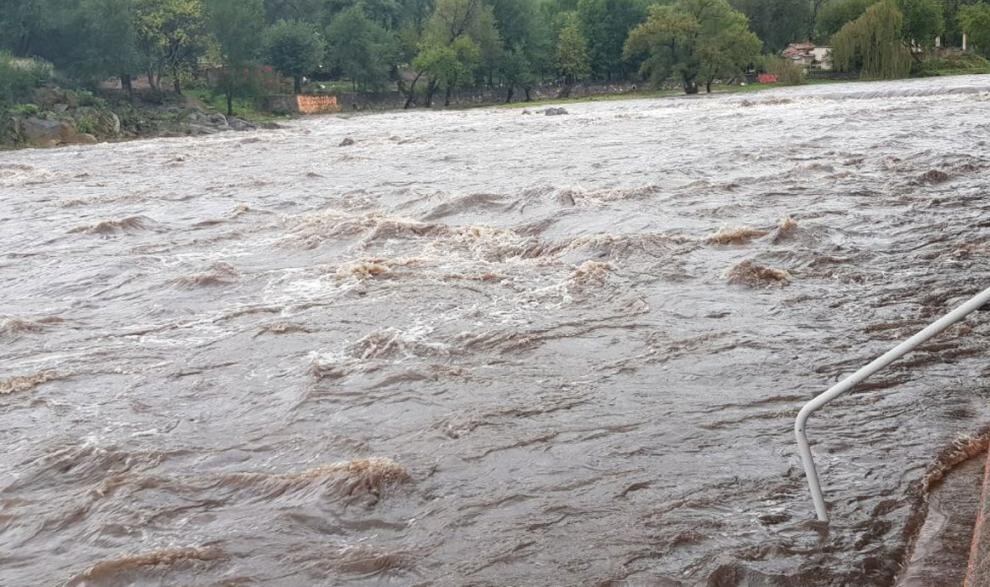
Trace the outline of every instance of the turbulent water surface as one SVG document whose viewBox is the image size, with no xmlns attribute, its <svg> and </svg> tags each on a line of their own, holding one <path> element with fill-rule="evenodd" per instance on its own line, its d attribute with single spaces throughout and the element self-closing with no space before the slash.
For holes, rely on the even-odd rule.
<svg viewBox="0 0 990 587">
<path fill-rule="evenodd" d="M 814 520 L 792 436 L 792 419 L 802 402 L 987 285 L 990 244 L 990 77 L 793 88 L 751 95 L 567 105 L 570 115 L 550 117 L 507 109 L 310 119 L 277 131 L 0 154 L 0 581 L 2 585 L 685 585 L 890 585 L 923 516 L 923 496 L 962 434 L 977 434 L 989 420 L 986 350 L 990 319 L 981 312 L 815 417 L 811 431 L 834 521 L 827 527 Z"/>
</svg>

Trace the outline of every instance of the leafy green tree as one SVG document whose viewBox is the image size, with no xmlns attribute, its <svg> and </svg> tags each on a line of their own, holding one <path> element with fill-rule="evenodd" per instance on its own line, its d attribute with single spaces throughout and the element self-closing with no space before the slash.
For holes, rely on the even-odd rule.
<svg viewBox="0 0 990 587">
<path fill-rule="evenodd" d="M 990 5 L 981 3 L 963 7 L 959 10 L 958 19 L 962 32 L 966 33 L 973 48 L 985 56 L 990 56 Z"/>
<path fill-rule="evenodd" d="M 405 90 L 407 94 L 406 108 L 414 103 L 416 83 L 425 75 L 430 79 L 426 94 L 426 105 L 430 106 L 435 91 L 442 86 L 446 88 L 448 101 L 453 88 L 463 83 L 465 72 L 473 75 L 488 57 L 500 49 L 501 45 L 492 9 L 480 0 L 438 0 L 419 43 L 419 51 L 412 64 L 417 76 Z"/>
<path fill-rule="evenodd" d="M 233 115 L 233 96 L 248 92 L 251 87 L 251 76 L 247 69 L 254 64 L 258 53 L 258 40 L 262 33 L 264 24 L 264 12 L 261 0 L 206 0 L 207 27 L 212 34 L 216 42 L 218 57 L 223 68 L 221 86 L 226 98 L 228 115 Z"/>
<path fill-rule="evenodd" d="M 46 52 L 39 46 L 39 41 L 43 41 L 48 31 L 51 27 L 51 17 L 64 12 L 71 7 L 72 3 L 68 2 L 60 9 L 49 0 L 4 0 L 0 14 L 0 48 L 8 51 L 17 56 L 27 56 L 33 54 L 41 54 Z"/>
<path fill-rule="evenodd" d="M 828 40 L 846 24 L 855 20 L 864 14 L 869 7 L 878 0 L 831 0 L 822 7 L 817 16 L 816 31 L 819 39 Z"/>
<path fill-rule="evenodd" d="M 942 40 L 944 46 L 961 46 L 962 42 L 963 28 L 960 20 L 961 12 L 965 7 L 970 6 L 984 4 L 983 0 L 941 0 L 945 25 L 945 29 Z"/>
<path fill-rule="evenodd" d="M 175 93 L 181 94 L 181 78 L 196 67 L 199 59 L 206 51 L 208 45 L 205 19 L 201 0 L 136 0 L 135 5 L 134 24 L 138 45 L 144 57 L 149 81 L 155 89 L 164 71 L 171 74 Z"/>
<path fill-rule="evenodd" d="M 906 77 L 910 71 L 912 59 L 911 53 L 904 40 L 904 17 L 893 0 L 884 0 L 872 6 L 859 18 L 845 25 L 832 39 L 833 51 L 833 64 L 838 71 L 850 71 L 859 69 L 863 78 L 872 79 L 892 79 Z"/>
<path fill-rule="evenodd" d="M 600 79 L 624 78 L 626 73 L 623 57 L 623 47 L 630 30 L 640 23 L 646 15 L 646 3 L 639 0 L 578 0 L 577 11 L 580 22 L 580 28 L 587 41 L 589 62 L 593 77 Z"/>
<path fill-rule="evenodd" d="M 369 19 L 380 27 L 385 30 L 394 30 L 398 28 L 402 22 L 402 18 L 403 12 L 401 3 L 395 0 L 361 0 L 359 4 Z"/>
<path fill-rule="evenodd" d="M 942 6 L 939 0 L 897 0 L 897 6 L 903 15 L 904 23 L 902 33 L 905 39 L 913 45 L 925 48 L 933 47 L 935 39 L 944 31 L 944 20 Z"/>
<path fill-rule="evenodd" d="M 284 75 L 292 77 L 296 95 L 302 93 L 302 78 L 320 67 L 325 51 L 323 40 L 313 25 L 296 21 L 279 21 L 264 33 L 264 51 L 267 62 Z"/>
<path fill-rule="evenodd" d="M 291 21 L 317 22 L 323 13 L 325 1 L 321 0 L 263 0 L 266 23 L 274 24 L 282 20 Z"/>
<path fill-rule="evenodd" d="M 101 81 L 109 77 L 120 76 L 125 87 L 129 86 L 130 73 L 136 70 L 139 58 L 136 48 L 136 36 L 133 29 L 134 13 L 130 0 L 81 0 L 72 25 L 64 32 L 78 35 L 77 43 L 73 51 L 56 63 L 80 78 L 92 81 Z"/>
<path fill-rule="evenodd" d="M 329 41 L 328 53 L 331 60 L 345 75 L 351 79 L 357 89 L 364 90 L 380 90 L 386 83 L 392 66 L 396 58 L 396 49 L 394 41 L 387 31 L 368 17 L 360 5 L 356 5 L 341 13 L 334 19 L 327 31 L 327 37 Z"/>
<path fill-rule="evenodd" d="M 790 43 L 808 39 L 808 24 L 812 18 L 812 3 L 806 0 L 730 0 L 733 7 L 747 16 L 751 30 L 762 40 L 767 51 L 776 53 L 787 47 Z"/>
<path fill-rule="evenodd" d="M 529 91 L 535 83 L 536 79 L 530 62 L 525 50 L 520 47 L 514 47 L 506 52 L 500 65 L 500 74 L 507 89 L 506 103 L 511 102 L 516 88 L 522 88 L 527 94 L 527 102 L 529 98 Z"/>
<path fill-rule="evenodd" d="M 587 42 L 581 30 L 578 18 L 576 13 L 570 13 L 566 19 L 566 23 L 560 31 L 558 38 L 556 58 L 557 68 L 566 85 L 571 85 L 586 78 L 591 72 L 590 60 L 588 54 Z"/>
<path fill-rule="evenodd" d="M 479 47 L 469 36 L 459 36 L 451 45 L 437 45 L 427 46 L 417 57 L 413 65 L 417 70 L 427 72 L 431 78 L 431 82 L 434 86 L 445 90 L 445 106 L 449 106 L 452 91 L 459 86 L 466 85 L 475 70 L 480 65 L 481 55 Z M 428 97 L 428 106 L 431 97 Z"/>
<path fill-rule="evenodd" d="M 726 0 L 679 0 L 673 5 L 652 7 L 646 21 L 631 32 L 625 47 L 626 56 L 647 55 L 640 71 L 658 84 L 672 76 L 678 77 L 686 94 L 697 94 L 699 81 L 704 82 L 710 92 L 711 82 L 720 77 L 729 77 L 741 73 L 747 65 L 758 57 L 761 41 L 749 29 L 745 16 L 731 7 Z"/>
</svg>

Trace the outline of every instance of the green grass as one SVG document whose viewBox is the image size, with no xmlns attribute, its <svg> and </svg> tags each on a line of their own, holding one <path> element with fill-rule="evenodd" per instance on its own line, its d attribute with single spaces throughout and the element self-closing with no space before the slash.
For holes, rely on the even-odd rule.
<svg viewBox="0 0 990 587">
<path fill-rule="evenodd" d="M 258 109 L 256 100 L 239 98 L 234 98 L 233 103 L 234 116 L 241 118 L 253 123 L 274 122 L 292 117 L 285 115 L 278 115 Z M 183 93 L 188 97 L 198 101 L 208 108 L 223 114 L 227 113 L 226 97 L 221 94 L 216 94 L 205 88 L 186 88 Z"/>
<path fill-rule="evenodd" d="M 916 66 L 912 73 L 912 77 L 935 77 L 940 76 L 963 75 L 986 74 L 990 73 L 990 62 L 978 55 L 969 53 L 951 54 L 940 57 L 931 58 Z"/>
</svg>

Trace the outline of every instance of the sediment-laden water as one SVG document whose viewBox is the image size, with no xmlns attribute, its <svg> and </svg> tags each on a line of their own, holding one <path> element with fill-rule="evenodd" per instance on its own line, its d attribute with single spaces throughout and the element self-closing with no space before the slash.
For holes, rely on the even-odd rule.
<svg viewBox="0 0 990 587">
<path fill-rule="evenodd" d="M 800 404 L 990 283 L 990 77 L 801 87 L 752 95 L 576 104 L 555 118 L 508 109 L 309 119 L 277 131 L 0 154 L 0 500 L 0 581 L 2 585 L 629 585 L 890 585 L 924 514 L 923 494 L 944 468 L 963 458 L 953 443 L 990 423 L 987 351 L 990 317 L 981 312 L 813 418 L 810 429 L 834 521 L 827 528 L 814 520 L 791 431 Z"/>
</svg>

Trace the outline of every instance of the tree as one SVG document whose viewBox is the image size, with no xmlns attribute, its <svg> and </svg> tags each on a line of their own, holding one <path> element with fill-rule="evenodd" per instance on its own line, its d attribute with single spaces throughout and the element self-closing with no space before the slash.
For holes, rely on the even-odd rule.
<svg viewBox="0 0 990 587">
<path fill-rule="evenodd" d="M 986 56 L 990 54 L 990 5 L 981 3 L 963 7 L 959 10 L 958 19 L 961 29 L 968 37 L 974 49 Z"/>
<path fill-rule="evenodd" d="M 70 26 L 64 32 L 78 40 L 70 53 L 63 55 L 55 64 L 73 72 L 76 77 L 92 81 L 101 81 L 112 76 L 120 76 L 125 89 L 129 89 L 130 74 L 137 68 L 138 56 L 134 31 L 132 5 L 129 0 L 82 0 Z"/>
<path fill-rule="evenodd" d="M 327 31 L 329 42 L 329 55 L 335 66 L 351 79 L 357 89 L 366 90 L 370 89 L 379 90 L 384 86 L 395 58 L 396 49 L 393 41 L 387 31 L 369 18 L 359 4 L 341 13 L 334 19 Z"/>
<path fill-rule="evenodd" d="M 582 33 L 576 13 L 571 13 L 566 20 L 566 23 L 561 30 L 558 38 L 556 60 L 558 71 L 564 79 L 565 84 L 569 86 L 587 77 L 591 70 L 586 39 Z"/>
<path fill-rule="evenodd" d="M 291 21 L 316 22 L 321 16 L 325 2 L 321 0 L 263 0 L 266 23 L 273 24 L 282 20 Z"/>
<path fill-rule="evenodd" d="M 913 46 L 928 48 L 932 47 L 936 38 L 944 31 L 944 20 L 942 6 L 938 0 L 897 0 L 897 5 L 903 16 L 904 22 L 902 33 L 903 38 Z"/>
<path fill-rule="evenodd" d="M 158 83 L 163 72 L 168 72 L 172 75 L 174 92 L 181 95 L 181 77 L 195 66 L 207 49 L 206 27 L 201 0 L 136 0 L 135 6 L 134 26 L 140 48 L 145 59 L 148 78 L 153 88 L 158 89 Z"/>
<path fill-rule="evenodd" d="M 219 59 L 223 67 L 221 84 L 227 101 L 227 115 L 233 115 L 233 97 L 250 87 L 250 75 L 245 71 L 253 64 L 257 54 L 257 40 L 261 35 L 264 24 L 264 14 L 261 0 L 206 0 L 207 27 L 215 38 Z"/>
<path fill-rule="evenodd" d="M 445 88 L 445 107 L 450 105 L 451 92 L 456 88 L 466 83 L 480 63 L 480 50 L 477 44 L 467 36 L 459 36 L 451 45 L 437 45 L 427 46 L 417 57 L 413 65 L 418 70 L 428 73 L 431 78 L 431 84 L 437 88 Z M 426 105 L 430 105 L 431 96 L 428 96 Z"/>
<path fill-rule="evenodd" d="M 524 89 L 527 101 L 529 101 L 529 90 L 535 82 L 535 77 L 532 70 L 532 66 L 523 48 L 517 46 L 507 51 L 500 65 L 500 74 L 507 89 L 506 103 L 511 102 L 514 95 L 515 88 L 520 87 Z"/>
<path fill-rule="evenodd" d="M 910 71 L 912 58 L 911 53 L 904 40 L 904 17 L 892 0 L 884 0 L 872 6 L 859 18 L 845 25 L 832 39 L 833 51 L 833 64 L 838 71 L 848 71 L 860 69 L 862 77 L 868 79 L 893 79 L 907 76 Z"/>
<path fill-rule="evenodd" d="M 942 40 L 945 46 L 961 46 L 963 31 L 961 20 L 961 11 L 968 6 L 979 5 L 985 3 L 981 0 L 941 0 L 940 3 L 943 9 L 943 13 L 945 28 Z"/>
<path fill-rule="evenodd" d="M 425 75 L 430 78 L 426 93 L 426 105 L 430 106 L 435 91 L 440 87 L 445 87 L 448 101 L 453 88 L 463 83 L 465 75 L 473 75 L 483 61 L 491 62 L 490 56 L 500 49 L 501 45 L 492 9 L 480 0 L 437 0 L 434 10 L 425 28 L 413 66 L 417 73 L 415 78 L 405 90 L 407 94 L 406 108 L 414 103 L 416 83 Z"/>
<path fill-rule="evenodd" d="M 757 58 L 762 42 L 749 29 L 745 15 L 731 8 L 726 0 L 678 0 L 674 5 L 653 6 L 646 21 L 631 32 L 624 49 L 628 59 L 645 53 L 646 57 L 640 71 L 656 83 L 660 83 L 672 76 L 679 78 L 686 94 L 697 94 L 699 80 L 704 81 L 709 92 L 712 81 L 719 77 L 728 77 L 742 72 L 746 66 Z"/>
<path fill-rule="evenodd" d="M 623 47 L 630 30 L 642 21 L 646 14 L 646 4 L 638 0 L 579 0 L 577 4 L 577 12 L 580 23 L 580 29 L 587 41 L 589 62 L 592 75 L 598 79 L 625 78 L 625 63 L 623 59 Z"/>
<path fill-rule="evenodd" d="M 752 31 L 762 40 L 766 51 L 775 53 L 781 51 L 793 42 L 808 39 L 808 24 L 812 18 L 812 3 L 806 0 L 730 0 L 733 7 L 747 16 Z"/>
<path fill-rule="evenodd" d="M 320 67 L 325 51 L 323 40 L 312 25 L 296 21 L 286 21 L 282 20 L 271 27 L 264 34 L 264 52 L 268 63 L 283 74 L 292 77 L 296 94 L 302 93 L 302 78 Z"/>
<path fill-rule="evenodd" d="M 510 102 L 514 91 L 517 87 L 526 91 L 528 96 L 530 90 L 542 74 L 549 72 L 552 66 L 553 33 L 544 12 L 540 10 L 539 5 L 531 0 L 490 0 L 501 38 L 503 42 L 503 48 L 498 66 L 498 74 L 507 89 L 507 98 Z"/>
<path fill-rule="evenodd" d="M 831 0 L 823 6 L 817 16 L 816 31 L 819 39 L 828 40 L 846 24 L 855 20 L 864 14 L 869 7 L 878 0 Z"/>
</svg>

